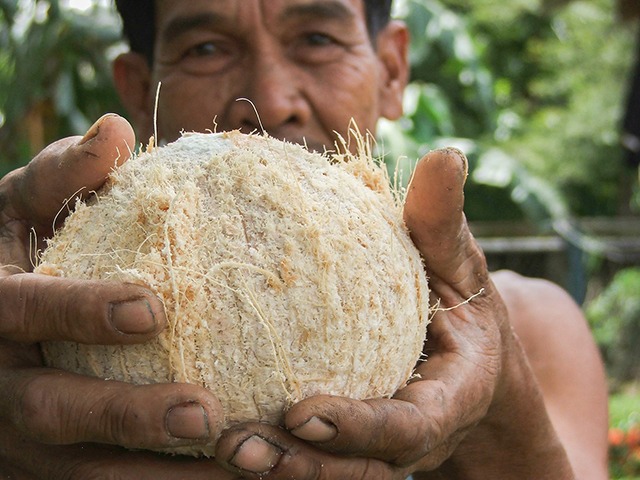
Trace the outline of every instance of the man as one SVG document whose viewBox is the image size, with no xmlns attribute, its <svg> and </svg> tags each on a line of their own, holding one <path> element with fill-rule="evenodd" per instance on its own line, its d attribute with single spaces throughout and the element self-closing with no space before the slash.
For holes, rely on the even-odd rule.
<svg viewBox="0 0 640 480">
<path fill-rule="evenodd" d="M 0 423 L 0 465 L 7 478 L 120 479 L 402 479 L 413 473 L 414 478 L 606 479 L 606 391 L 601 362 L 578 307 L 557 287 L 504 272 L 490 278 L 482 255 L 466 227 L 462 210 L 462 191 L 467 165 L 453 149 L 434 152 L 418 163 L 405 205 L 405 219 L 417 246 L 423 254 L 433 291 L 441 306 L 430 327 L 426 353 L 430 359 L 418 367 L 419 378 L 390 399 L 363 401 L 321 396 L 305 400 L 287 411 L 284 428 L 258 424 L 241 425 L 220 433 L 221 408 L 213 393 L 189 384 L 135 386 L 43 369 L 35 342 L 62 338 L 91 343 L 134 343 L 146 341 L 160 332 L 166 323 L 157 297 L 140 286 L 46 278 L 29 273 L 29 231 L 48 236 L 63 202 L 78 192 L 97 189 L 110 169 L 135 142 L 132 129 L 120 116 L 103 116 L 83 138 L 64 139 L 47 148 L 24 169 L 11 173 L 0 182 L 0 260 L 5 266 L 0 283 Z M 401 96 L 408 77 L 406 27 L 387 18 L 391 1 L 345 0 L 119 0 L 133 50 L 116 59 L 113 78 L 141 139 L 157 131 L 161 140 L 173 140 L 181 130 L 264 129 L 268 134 L 321 149 L 334 143 L 334 131 L 345 132 L 353 118 L 362 130 L 374 131 L 379 116 L 395 119 L 401 114 Z M 117 447 L 156 448 L 204 442 L 218 437 L 215 460 L 166 457 Z M 155 117 L 156 85 L 162 85 Z"/>
</svg>

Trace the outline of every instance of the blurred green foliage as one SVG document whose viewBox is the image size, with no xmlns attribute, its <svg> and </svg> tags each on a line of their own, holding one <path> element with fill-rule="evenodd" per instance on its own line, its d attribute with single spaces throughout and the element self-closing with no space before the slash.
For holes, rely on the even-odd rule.
<svg viewBox="0 0 640 480">
<path fill-rule="evenodd" d="M 640 380 L 640 332 L 640 268 L 630 268 L 619 271 L 603 292 L 586 306 L 585 311 L 595 338 L 603 354 L 608 371 L 609 377 L 615 385 L 620 385 L 633 380 Z"/>
<path fill-rule="evenodd" d="M 637 386 L 632 386 L 629 391 L 623 391 L 612 394 L 609 398 L 609 422 L 612 427 L 628 430 L 630 428 L 640 424 L 640 393 Z"/>
<path fill-rule="evenodd" d="M 381 127 L 382 147 L 388 156 L 391 170 L 396 168 L 394 159 L 402 155 L 413 158 L 442 145 L 456 145 L 468 154 L 472 174 L 467 189 L 467 215 L 472 220 L 527 218 L 536 221 L 573 216 L 611 215 L 634 208 L 627 190 L 637 187 L 637 172 L 630 172 L 624 164 L 619 139 L 619 130 L 634 47 L 635 32 L 632 26 L 623 26 L 616 17 L 614 0 L 559 2 L 528 0 L 506 2 L 495 0 L 404 0 L 398 2 L 398 15 L 406 20 L 412 31 L 412 84 L 406 96 L 406 118 L 394 124 L 386 123 Z"/>
<path fill-rule="evenodd" d="M 632 385 L 628 390 L 612 394 L 609 399 L 609 472 L 611 480 L 640 480 L 640 393 L 637 386 Z"/>
<path fill-rule="evenodd" d="M 64 8 L 63 3 L 56 0 L 0 0 L 0 175 L 26 162 L 51 141 L 69 135 L 82 133 L 107 110 L 119 110 L 119 104 L 111 83 L 110 52 L 121 44 L 118 21 L 106 4 L 96 4 L 86 10 Z"/>
</svg>

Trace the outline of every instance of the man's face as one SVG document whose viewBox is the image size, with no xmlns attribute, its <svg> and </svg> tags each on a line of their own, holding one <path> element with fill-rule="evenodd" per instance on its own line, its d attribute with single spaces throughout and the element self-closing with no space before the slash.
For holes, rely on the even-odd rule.
<svg viewBox="0 0 640 480">
<path fill-rule="evenodd" d="M 372 44 L 366 27 L 363 0 L 157 0 L 156 5 L 156 41 L 153 64 L 146 94 L 145 115 L 133 115 L 145 135 L 153 132 L 153 110 L 157 83 L 161 82 L 157 116 L 158 136 L 166 140 L 173 140 L 183 131 L 230 130 L 240 128 L 244 133 L 263 130 L 274 137 L 307 144 L 311 148 L 321 150 L 334 144 L 336 130 L 344 136 L 353 117 L 361 131 L 374 131 L 379 116 L 396 117 L 400 112 L 400 95 L 405 79 L 395 80 L 400 68 L 388 62 L 404 63 L 406 36 L 401 33 L 379 35 L 377 48 Z"/>
</svg>

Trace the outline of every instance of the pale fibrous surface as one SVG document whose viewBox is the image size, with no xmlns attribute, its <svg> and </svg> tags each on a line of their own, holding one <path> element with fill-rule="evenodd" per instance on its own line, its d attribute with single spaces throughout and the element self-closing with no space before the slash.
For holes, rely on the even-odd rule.
<svg viewBox="0 0 640 480">
<path fill-rule="evenodd" d="M 390 396 L 408 381 L 421 354 L 429 320 L 428 287 L 421 259 L 402 222 L 400 201 L 394 194 L 383 170 L 362 147 L 360 154 L 323 155 L 266 136 L 227 132 L 185 135 L 173 143 L 135 155 L 113 172 L 105 187 L 85 203 L 79 203 L 42 254 L 36 272 L 65 277 L 132 282 L 150 287 L 163 301 L 170 325 L 157 339 L 143 345 L 101 346 L 51 342 L 42 345 L 47 364 L 83 374 L 141 384 L 164 382 L 187 382 L 202 385 L 214 392 L 225 407 L 227 425 L 254 420 L 278 423 L 288 405 L 314 394 L 330 394 L 362 399 Z M 178 453 L 213 455 L 213 446 L 173 450 Z"/>
</svg>

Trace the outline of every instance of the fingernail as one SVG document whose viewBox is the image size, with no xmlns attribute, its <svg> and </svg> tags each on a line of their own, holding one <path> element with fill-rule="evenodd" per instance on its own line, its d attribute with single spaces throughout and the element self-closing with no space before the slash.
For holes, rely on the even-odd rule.
<svg viewBox="0 0 640 480">
<path fill-rule="evenodd" d="M 119 116 L 117 114 L 109 113 L 99 118 L 88 130 L 81 140 L 79 141 L 78 145 L 82 145 L 86 143 L 97 136 L 100 126 L 106 118 Z"/>
<path fill-rule="evenodd" d="M 175 438 L 188 439 L 206 439 L 210 437 L 208 417 L 203 407 L 196 403 L 185 403 L 173 407 L 168 410 L 166 417 L 166 428 L 169 434 Z"/>
<path fill-rule="evenodd" d="M 115 329 L 124 334 L 144 334 L 154 332 L 157 328 L 157 319 L 147 299 L 137 299 L 135 300 L 127 301 L 111 304 L 110 318 Z"/>
<path fill-rule="evenodd" d="M 253 435 L 243 442 L 239 447 L 230 461 L 231 464 L 240 469 L 257 474 L 266 474 L 277 464 L 282 454 L 282 450 L 257 435 Z"/>
<path fill-rule="evenodd" d="M 337 435 L 338 432 L 336 426 L 317 417 L 313 416 L 308 421 L 297 427 L 291 430 L 291 433 L 297 437 L 304 440 L 314 442 L 325 442 L 334 439 Z"/>
<path fill-rule="evenodd" d="M 447 147 L 442 150 L 450 154 L 452 154 L 458 157 L 460 161 L 463 165 L 463 172 L 465 179 L 468 175 L 468 161 L 466 156 L 463 151 L 457 148 L 453 147 Z"/>
</svg>

